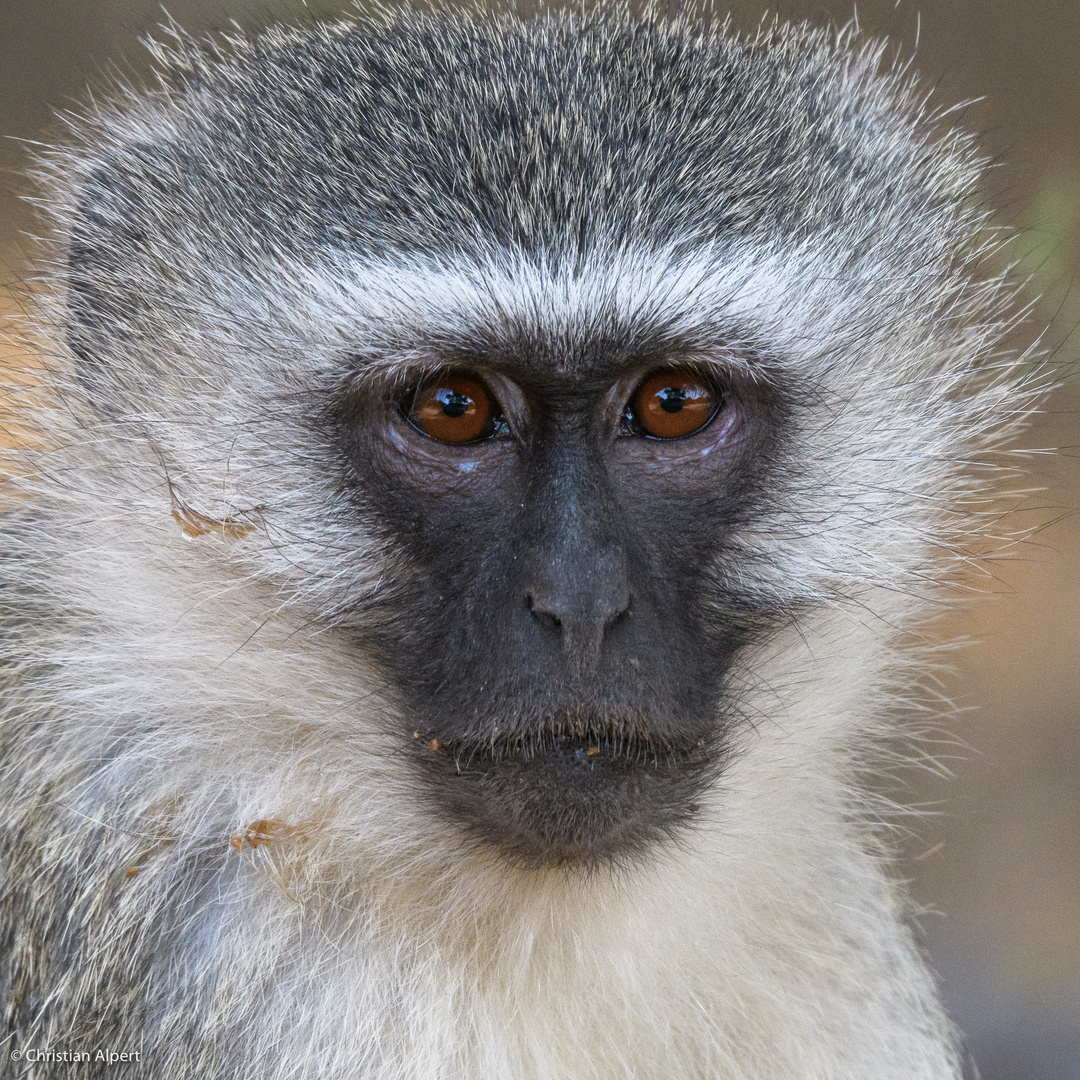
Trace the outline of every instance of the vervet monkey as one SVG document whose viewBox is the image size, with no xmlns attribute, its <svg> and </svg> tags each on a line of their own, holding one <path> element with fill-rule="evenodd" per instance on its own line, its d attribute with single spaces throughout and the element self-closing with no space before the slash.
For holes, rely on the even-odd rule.
<svg viewBox="0 0 1080 1080">
<path fill-rule="evenodd" d="M 898 729 L 897 702 L 917 683 L 920 655 L 909 648 L 979 533 L 991 475 L 970 463 L 1012 436 L 1036 397 L 1000 340 L 1013 318 L 1012 286 L 984 268 L 994 237 L 978 192 L 983 162 L 970 138 L 929 113 L 914 77 L 852 32 L 771 23 L 749 37 L 722 25 L 605 10 L 591 14 L 386 14 L 196 43 L 180 35 L 155 47 L 159 81 L 96 105 L 40 166 L 52 233 L 35 333 L 48 366 L 40 448 L 21 452 L 0 538 L 0 860 L 0 985 L 9 1023 L 2 1075 L 43 1077 L 75 1059 L 79 1077 L 240 1080 L 944 1080 L 961 1076 L 961 1046 L 914 940 L 864 779 Z"/>
</svg>

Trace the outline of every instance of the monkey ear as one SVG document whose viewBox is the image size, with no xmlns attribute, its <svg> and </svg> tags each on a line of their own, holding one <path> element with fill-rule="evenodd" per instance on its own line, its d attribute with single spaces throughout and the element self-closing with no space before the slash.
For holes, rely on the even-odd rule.
<svg viewBox="0 0 1080 1080">
<path fill-rule="evenodd" d="M 71 229 L 68 253 L 66 340 L 79 362 L 80 376 L 90 389 L 98 384 L 125 341 L 134 331 L 139 295 L 135 287 L 147 245 L 147 206 L 132 175 L 116 160 L 95 167 L 80 190 Z"/>
</svg>

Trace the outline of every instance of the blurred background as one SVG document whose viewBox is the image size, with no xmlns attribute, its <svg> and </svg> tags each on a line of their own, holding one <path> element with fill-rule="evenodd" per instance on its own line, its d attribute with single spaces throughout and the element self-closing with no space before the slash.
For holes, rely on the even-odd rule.
<svg viewBox="0 0 1080 1080">
<path fill-rule="evenodd" d="M 967 1033 L 984 1080 L 1080 1080 L 1080 514 L 1080 415 L 1077 410 L 1080 381 L 1069 375 L 1080 345 L 1080 290 L 1074 281 L 1080 257 L 1080 0 L 895 0 L 801 3 L 791 0 L 778 6 L 781 16 L 842 24 L 856 16 L 864 30 L 889 37 L 900 57 L 914 55 L 927 87 L 941 106 L 967 101 L 958 121 L 977 133 L 995 165 L 986 190 L 1002 221 L 1017 229 L 1007 254 L 1030 278 L 1034 312 L 1026 340 L 1038 334 L 1067 370 L 1039 425 L 1025 436 L 1025 447 L 1060 449 L 1024 458 L 1029 484 L 1043 490 L 1029 499 L 1021 521 L 1038 531 L 1007 560 L 993 562 L 974 602 L 944 618 L 937 631 L 942 641 L 971 640 L 953 655 L 940 690 L 960 707 L 949 725 L 958 742 L 944 751 L 953 776 L 915 780 L 903 796 L 928 812 L 905 841 L 904 871 L 924 912 L 920 923 L 951 1012 Z M 58 130 L 54 114 L 83 96 L 87 84 L 103 86 L 116 70 L 136 79 L 149 65 L 139 42 L 165 16 L 155 0 L 0 0 L 0 137 L 0 208 L 0 278 L 17 280 L 23 270 L 24 230 L 30 227 L 22 139 L 47 139 Z M 347 5 L 324 0 L 169 0 L 168 9 L 181 25 L 196 32 L 237 22 L 251 28 L 303 12 L 330 13 Z M 730 5 L 737 25 L 750 28 L 773 6 L 741 0 Z"/>
</svg>

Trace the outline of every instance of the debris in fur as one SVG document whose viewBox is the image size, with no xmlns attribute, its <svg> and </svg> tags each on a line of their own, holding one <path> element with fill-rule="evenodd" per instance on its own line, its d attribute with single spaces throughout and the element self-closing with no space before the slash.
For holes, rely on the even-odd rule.
<svg viewBox="0 0 1080 1080">
<path fill-rule="evenodd" d="M 242 851 L 245 843 L 252 848 L 256 848 L 263 844 L 275 843 L 293 839 L 307 839 L 319 823 L 311 820 L 292 825 L 277 817 L 266 819 L 260 819 L 250 824 L 244 832 L 233 835 L 229 844 L 238 851 Z"/>
<path fill-rule="evenodd" d="M 230 517 L 215 519 L 192 509 L 173 496 L 172 515 L 186 538 L 194 539 L 211 534 L 216 534 L 229 541 L 239 540 L 249 535 L 255 528 L 253 523 Z"/>
</svg>

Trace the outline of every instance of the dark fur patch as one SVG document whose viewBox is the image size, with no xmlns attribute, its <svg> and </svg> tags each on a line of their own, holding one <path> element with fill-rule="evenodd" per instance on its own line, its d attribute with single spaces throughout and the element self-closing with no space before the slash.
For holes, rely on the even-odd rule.
<svg viewBox="0 0 1080 1080">
<path fill-rule="evenodd" d="M 535 332 L 489 358 L 489 367 L 522 382 L 532 427 L 511 438 L 464 447 L 445 447 L 410 428 L 377 388 L 345 401 L 338 422 L 352 471 L 352 495 L 365 521 L 376 524 L 405 567 L 389 614 L 374 642 L 399 698 L 414 761 L 436 804 L 470 835 L 527 864 L 593 863 L 637 855 L 693 818 L 689 812 L 724 761 L 737 711 L 725 692 L 725 675 L 739 648 L 784 614 L 739 591 L 739 557 L 730 549 L 731 539 L 769 489 L 771 473 L 781 466 L 788 410 L 778 389 L 731 380 L 721 413 L 697 436 L 668 443 L 612 434 L 611 421 L 597 412 L 597 401 L 618 373 L 661 364 L 675 346 L 655 337 L 648 352 L 626 358 L 614 344 L 628 336 L 609 324 L 570 342 Z"/>
</svg>

